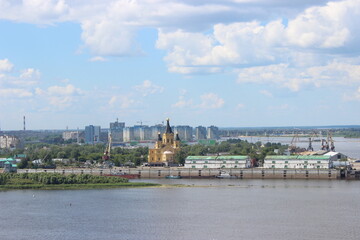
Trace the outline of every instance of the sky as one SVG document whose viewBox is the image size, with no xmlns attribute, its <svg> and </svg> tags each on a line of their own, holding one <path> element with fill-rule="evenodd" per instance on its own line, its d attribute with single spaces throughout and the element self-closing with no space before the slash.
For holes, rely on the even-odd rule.
<svg viewBox="0 0 360 240">
<path fill-rule="evenodd" d="M 238 127 L 341 125 L 359 125 L 360 114 L 360 0 L 327 1 L 321 0 L 141 0 L 0 0 L 0 130 L 21 130 L 23 126 L 23 116 L 26 116 L 26 130 L 49 129 L 81 129 L 90 124 L 106 128 L 117 119 L 129 126 L 138 124 L 151 125 L 160 123 L 169 117 L 172 125 Z"/>
</svg>

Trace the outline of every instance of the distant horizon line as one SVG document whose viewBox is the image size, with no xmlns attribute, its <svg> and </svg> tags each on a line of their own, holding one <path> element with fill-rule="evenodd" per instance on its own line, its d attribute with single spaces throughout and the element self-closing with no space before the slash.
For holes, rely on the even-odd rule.
<svg viewBox="0 0 360 240">
<path fill-rule="evenodd" d="M 343 125 L 321 125 L 303 126 L 299 125 L 287 126 L 269 126 L 247 127 L 220 127 L 215 125 L 211 125 L 209 126 L 214 126 L 220 128 L 218 129 L 222 130 L 253 129 L 297 129 L 301 130 L 310 129 L 315 129 L 344 128 L 360 128 L 360 125 L 345 125 L 341 124 Z M 17 131 L 15 132 L 24 131 L 70 131 L 85 130 L 85 126 L 84 128 L 74 129 L 30 129 L 22 130 L 24 129 L 14 130 L 6 130 L 0 129 L 0 132 L 10 132 Z M 174 125 L 170 127 L 185 126 L 189 126 L 195 128 L 203 125 L 196 126 L 196 127 L 188 125 Z M 101 129 L 106 130 L 111 129 L 109 128 L 103 128 L 100 126 Z M 134 125 L 132 126 L 128 126 L 126 127 L 140 126 L 138 125 Z M 147 125 L 142 125 L 145 126 L 149 126 Z M 99 125 L 95 125 L 93 126 L 97 126 Z M 204 126 L 202 127 L 206 127 L 208 126 Z"/>
</svg>

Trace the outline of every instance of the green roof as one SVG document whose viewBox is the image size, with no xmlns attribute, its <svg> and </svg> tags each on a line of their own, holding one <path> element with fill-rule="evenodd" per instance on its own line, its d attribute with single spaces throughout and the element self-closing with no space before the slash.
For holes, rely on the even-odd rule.
<svg viewBox="0 0 360 240">
<path fill-rule="evenodd" d="M 230 156 L 189 156 L 185 159 L 188 160 L 244 160 L 248 159 L 248 156 L 232 155 L 228 155 Z"/>
<path fill-rule="evenodd" d="M 228 156 L 218 156 L 218 158 L 216 159 L 223 160 L 243 160 L 248 159 L 248 156 L 234 155 L 230 155 Z"/>
<path fill-rule="evenodd" d="M 17 168 L 17 165 L 16 164 L 12 164 L 13 169 L 14 168 Z"/>
<path fill-rule="evenodd" d="M 185 159 L 190 160 L 214 160 L 218 157 L 216 156 L 189 156 Z"/>
<path fill-rule="evenodd" d="M 284 155 L 270 155 L 272 156 L 267 156 L 266 155 L 265 160 L 326 160 L 330 159 L 330 156 L 318 155 L 314 156 L 306 155 L 292 155 L 288 156 Z"/>
<path fill-rule="evenodd" d="M 6 162 L 7 161 L 12 161 L 16 160 L 12 158 L 9 158 L 5 159 L 1 159 L 0 161 Z"/>
</svg>

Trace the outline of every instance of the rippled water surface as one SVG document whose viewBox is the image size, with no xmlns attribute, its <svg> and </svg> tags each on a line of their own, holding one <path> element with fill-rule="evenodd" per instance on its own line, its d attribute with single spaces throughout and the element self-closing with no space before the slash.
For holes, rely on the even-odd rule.
<svg viewBox="0 0 360 240">
<path fill-rule="evenodd" d="M 47 191 L 20 190 L 0 192 L 1 211 L 0 220 L 0 239 L 150 239 L 357 239 L 360 235 L 360 181 L 341 181 L 275 180 L 180 180 L 146 180 L 154 182 L 182 184 L 189 187 L 149 188 L 133 188 L 102 190 L 81 190 Z"/>
</svg>

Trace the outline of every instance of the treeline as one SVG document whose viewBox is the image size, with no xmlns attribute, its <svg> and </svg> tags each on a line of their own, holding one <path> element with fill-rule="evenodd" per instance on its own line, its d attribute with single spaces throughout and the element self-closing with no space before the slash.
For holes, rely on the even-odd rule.
<svg viewBox="0 0 360 240">
<path fill-rule="evenodd" d="M 18 168 L 55 167 L 53 159 L 69 159 L 70 163 L 66 165 L 81 166 L 88 160 L 92 163 L 103 163 L 102 158 L 105 146 L 104 144 L 90 145 L 79 145 L 75 144 L 65 145 L 53 145 L 41 143 L 27 145 L 25 149 L 21 150 L 17 149 L 11 154 L 26 154 L 27 157 L 18 164 Z M 207 155 L 215 155 L 224 153 L 232 155 L 246 155 L 257 161 L 261 164 L 266 155 L 283 154 L 288 145 L 282 145 L 279 143 L 267 143 L 263 145 L 261 142 L 251 143 L 238 139 L 231 139 L 209 146 L 200 144 L 190 145 L 182 144 L 181 149 L 175 156 L 175 160 L 180 164 L 184 164 L 186 156 L 191 156 L 198 155 L 202 156 Z M 138 166 L 147 161 L 149 148 L 145 147 L 131 148 L 133 149 L 118 147 L 111 150 L 110 162 L 114 163 L 115 166 Z M 42 159 L 42 163 L 40 166 L 32 163 L 32 160 Z M 57 167 L 65 164 L 64 163 L 56 162 Z"/>
<path fill-rule="evenodd" d="M 39 159 L 42 160 L 43 167 L 50 167 L 54 164 L 52 160 L 55 159 L 69 159 L 75 165 L 80 165 L 88 160 L 95 162 L 102 163 L 105 146 L 104 144 L 88 145 L 79 145 L 75 144 L 63 145 L 57 145 L 41 143 L 27 145 L 25 149 L 20 149 L 14 150 L 12 154 L 26 154 L 27 157 L 19 164 L 18 168 L 29 168 L 34 167 L 31 161 Z M 147 147 L 140 147 L 132 149 L 118 147 L 111 150 L 111 161 L 117 166 L 121 166 L 125 164 L 141 165 L 142 163 L 147 161 L 148 149 Z"/>
<path fill-rule="evenodd" d="M 76 174 L 64 175 L 57 173 L 21 173 L 17 174 L 11 173 L 4 173 L 0 175 L 0 185 L 12 184 L 14 185 L 37 184 L 44 184 L 48 185 L 57 184 L 89 184 L 110 183 L 127 183 L 129 179 L 114 177 L 101 176 L 86 174 Z"/>
<path fill-rule="evenodd" d="M 267 143 L 263 145 L 261 142 L 251 143 L 247 141 L 238 139 L 230 139 L 220 143 L 216 143 L 215 145 L 211 146 L 202 145 L 198 144 L 194 145 L 182 145 L 181 149 L 175 156 L 175 160 L 183 165 L 187 156 L 196 156 L 215 155 L 219 154 L 224 153 L 232 155 L 243 155 L 248 156 L 252 159 L 256 160 L 261 164 L 266 156 L 269 155 L 283 154 L 288 147 L 287 145 L 283 145 L 280 143 Z M 277 148 L 277 152 L 275 151 Z"/>
</svg>

